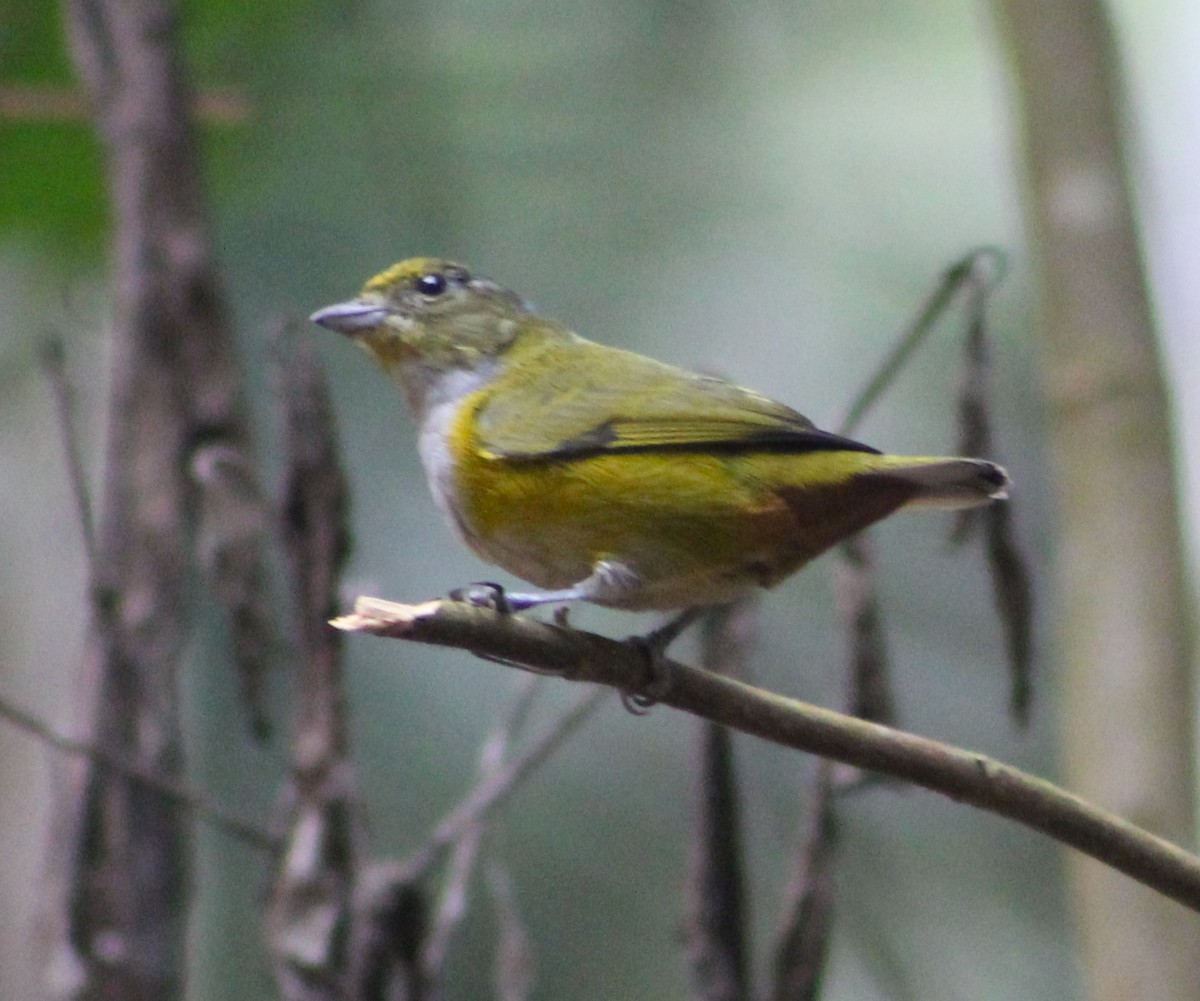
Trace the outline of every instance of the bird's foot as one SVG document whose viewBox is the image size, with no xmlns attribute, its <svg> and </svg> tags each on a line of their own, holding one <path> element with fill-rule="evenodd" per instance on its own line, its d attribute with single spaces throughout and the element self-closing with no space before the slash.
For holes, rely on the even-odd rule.
<svg viewBox="0 0 1200 1001">
<path fill-rule="evenodd" d="M 647 660 L 649 681 L 640 691 L 635 692 L 621 691 L 621 701 L 625 708 L 634 715 L 644 715 L 668 693 L 673 683 L 672 663 L 665 655 L 667 649 L 674 640 L 706 610 L 702 605 L 686 609 L 645 635 L 628 637 L 624 642 L 643 653 Z"/>
<path fill-rule="evenodd" d="M 501 585 L 493 582 L 477 581 L 464 587 L 452 589 L 448 594 L 448 598 L 453 601 L 465 603 L 478 608 L 489 608 L 503 615 L 511 614 L 521 609 L 514 604 Z"/>
</svg>

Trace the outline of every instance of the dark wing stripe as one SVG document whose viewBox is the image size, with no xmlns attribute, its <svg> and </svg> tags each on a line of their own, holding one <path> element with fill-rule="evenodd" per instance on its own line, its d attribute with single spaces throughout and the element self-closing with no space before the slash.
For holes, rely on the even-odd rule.
<svg viewBox="0 0 1200 1001">
<path fill-rule="evenodd" d="M 531 453 L 490 450 L 496 455 L 515 461 L 536 462 L 556 459 L 593 457 L 599 455 L 659 453 L 697 453 L 740 454 L 765 451 L 795 454 L 823 451 L 853 451 L 871 454 L 882 454 L 878 450 L 862 443 L 817 429 L 799 431 L 774 429 L 745 433 L 736 438 L 714 437 L 710 439 L 691 437 L 678 442 L 660 441 L 653 443 L 623 442 L 610 425 L 605 425 L 577 438 L 561 442 L 552 449 Z"/>
</svg>

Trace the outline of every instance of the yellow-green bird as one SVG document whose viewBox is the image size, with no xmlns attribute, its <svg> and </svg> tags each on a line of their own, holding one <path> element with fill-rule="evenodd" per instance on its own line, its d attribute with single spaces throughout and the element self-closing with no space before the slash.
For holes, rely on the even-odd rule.
<svg viewBox="0 0 1200 1001">
<path fill-rule="evenodd" d="M 506 596 L 511 608 L 576 600 L 627 610 L 676 609 L 727 601 L 753 588 L 773 586 L 843 539 L 901 508 L 974 506 L 1004 497 L 1009 480 L 1000 466 L 978 459 L 892 456 L 818 428 L 795 410 L 723 379 L 682 370 L 635 353 L 594 343 L 533 311 L 519 296 L 457 264 L 428 257 L 403 261 L 369 280 L 356 298 L 319 310 L 311 320 L 350 337 L 378 362 L 402 390 L 417 424 L 419 453 L 434 497 L 458 533 L 479 556 L 543 590 Z"/>
</svg>

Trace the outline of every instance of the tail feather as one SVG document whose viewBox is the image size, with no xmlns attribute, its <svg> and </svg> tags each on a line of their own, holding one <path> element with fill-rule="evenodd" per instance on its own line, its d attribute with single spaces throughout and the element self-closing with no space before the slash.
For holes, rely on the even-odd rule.
<svg viewBox="0 0 1200 1001">
<path fill-rule="evenodd" d="M 952 509 L 973 507 L 1007 497 L 1010 480 L 1004 468 L 985 460 L 954 458 L 907 458 L 897 458 L 894 466 L 890 463 L 877 469 L 879 473 L 904 480 L 919 487 L 920 492 L 903 506 L 907 509 L 931 508 Z"/>
<path fill-rule="evenodd" d="M 900 509 L 925 508 L 955 509 L 978 506 L 1006 496 L 1009 479 L 1003 468 L 984 460 L 930 457 L 907 457 L 845 452 L 857 468 L 847 474 L 844 466 L 834 466 L 834 475 L 822 479 L 811 476 L 804 482 L 775 489 L 776 496 L 785 503 L 793 521 L 790 545 L 773 554 L 759 569 L 759 583 L 768 588 L 835 544 Z M 808 472 L 812 474 L 811 457 Z"/>
</svg>

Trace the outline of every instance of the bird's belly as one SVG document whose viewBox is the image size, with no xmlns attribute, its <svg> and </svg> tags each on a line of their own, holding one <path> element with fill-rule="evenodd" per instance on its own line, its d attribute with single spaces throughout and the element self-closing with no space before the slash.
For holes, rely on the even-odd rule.
<svg viewBox="0 0 1200 1001">
<path fill-rule="evenodd" d="M 459 469 L 454 507 L 466 541 L 485 559 L 542 588 L 565 588 L 586 579 L 599 561 L 615 561 L 632 572 L 639 585 L 613 605 L 632 609 L 667 608 L 726 600 L 754 585 L 771 585 L 797 565 L 789 556 L 795 527 L 785 505 L 766 491 L 753 488 L 732 474 L 728 460 L 703 455 L 619 454 L 563 461 L 521 462 L 475 457 Z"/>
</svg>

